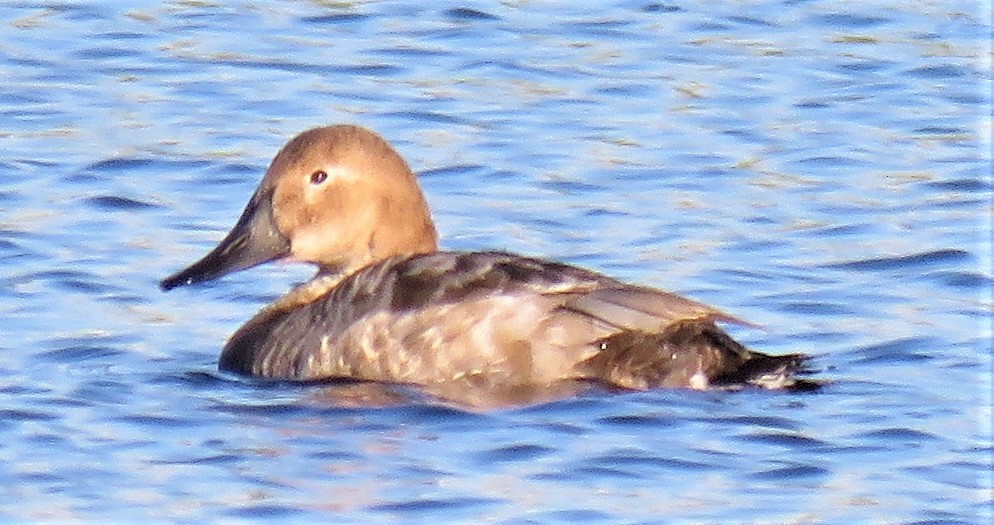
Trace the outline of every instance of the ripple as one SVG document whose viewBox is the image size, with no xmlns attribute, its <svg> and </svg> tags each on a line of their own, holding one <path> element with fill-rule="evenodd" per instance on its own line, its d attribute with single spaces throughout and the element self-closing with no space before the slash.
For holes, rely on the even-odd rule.
<svg viewBox="0 0 994 525">
<path fill-rule="evenodd" d="M 816 449 L 824 447 L 825 443 L 820 440 L 806 436 L 794 433 L 779 433 L 762 432 L 742 435 L 738 439 L 749 442 L 766 444 L 795 449 Z"/>
<path fill-rule="evenodd" d="M 83 60 L 93 60 L 113 58 L 140 57 L 144 54 L 139 51 L 128 49 L 123 49 L 119 47 L 92 47 L 94 48 L 81 49 L 75 53 L 78 59 Z"/>
<path fill-rule="evenodd" d="M 893 340 L 883 343 L 879 343 L 862 347 L 848 353 L 858 358 L 853 362 L 857 364 L 882 363 L 913 363 L 931 359 L 932 357 L 918 350 L 924 348 L 936 348 L 937 341 L 931 337 L 910 337 Z"/>
<path fill-rule="evenodd" d="M 855 158 L 838 155 L 817 155 L 815 156 L 802 158 L 795 161 L 799 164 L 805 167 L 831 167 L 835 168 L 842 167 L 856 167 L 861 165 L 863 162 Z"/>
<path fill-rule="evenodd" d="M 160 207 L 156 204 L 120 196 L 108 195 L 85 198 L 85 202 L 96 209 L 103 211 L 132 211 L 142 209 Z"/>
<path fill-rule="evenodd" d="M 580 465 L 558 472 L 549 472 L 540 474 L 533 476 L 536 480 L 564 481 L 578 479 L 582 479 L 590 481 L 601 480 L 641 480 L 646 479 L 646 476 L 636 472 L 608 464 L 599 464 L 596 460 L 584 462 Z"/>
<path fill-rule="evenodd" d="M 837 66 L 838 70 L 844 72 L 856 72 L 860 73 L 871 72 L 876 72 L 884 70 L 894 65 L 894 62 L 883 60 L 863 60 L 850 62 Z"/>
<path fill-rule="evenodd" d="M 459 21 L 472 21 L 495 20 L 500 20 L 499 16 L 472 8 L 461 7 L 459 8 L 452 8 L 445 11 L 445 14 L 448 18 Z"/>
<path fill-rule="evenodd" d="M 828 268 L 858 271 L 878 271 L 920 269 L 974 260 L 972 254 L 964 250 L 958 249 L 942 249 L 907 255 L 890 256 L 830 264 L 823 267 Z"/>
<path fill-rule="evenodd" d="M 813 17 L 814 21 L 820 24 L 836 28 L 865 29 L 888 23 L 891 19 L 875 16 L 870 16 L 847 13 L 830 13 Z"/>
<path fill-rule="evenodd" d="M 478 509 L 482 511 L 500 501 L 496 499 L 467 497 L 455 497 L 443 499 L 416 499 L 408 501 L 401 501 L 386 503 L 382 503 L 370 506 L 368 510 L 399 515 L 406 519 L 410 519 L 416 516 L 439 518 L 456 510 L 471 510 Z"/>
<path fill-rule="evenodd" d="M 12 421 L 16 422 L 39 421 L 50 421 L 60 419 L 60 415 L 35 410 L 15 409 L 0 409 L 0 421 Z"/>
<path fill-rule="evenodd" d="M 938 438 L 931 434 L 908 428 L 885 428 L 860 434 L 859 437 L 888 440 L 895 440 L 901 442 L 910 441 L 914 442 L 931 441 Z"/>
<path fill-rule="evenodd" d="M 994 190 L 994 185 L 989 181 L 979 178 L 963 178 L 943 181 L 930 181 L 925 185 L 935 189 L 945 191 L 967 192 L 971 193 L 978 192 L 989 192 Z"/>
<path fill-rule="evenodd" d="M 204 465 L 212 466 L 237 464 L 243 460 L 242 456 L 235 454 L 213 454 L 215 455 L 196 456 L 180 459 L 168 459 L 154 460 L 150 462 L 151 464 L 166 465 L 189 465 L 191 466 Z"/>
<path fill-rule="evenodd" d="M 679 5 L 668 3 L 652 2 L 645 5 L 640 9 L 642 12 L 653 13 L 675 13 L 683 10 Z"/>
<path fill-rule="evenodd" d="M 57 290 L 73 292 L 79 292 L 91 294 L 108 293 L 116 290 L 116 288 L 104 282 L 97 276 L 87 272 L 72 270 L 50 270 L 48 271 L 42 271 L 26 276 L 25 280 L 31 281 L 48 282 Z"/>
<path fill-rule="evenodd" d="M 772 428 L 784 430 L 797 430 L 800 423 L 786 418 L 774 416 L 732 416 L 720 418 L 720 421 L 730 423 L 739 426 Z"/>
<path fill-rule="evenodd" d="M 99 172 L 127 172 L 144 170 L 159 162 L 149 158 L 113 158 L 100 161 L 92 164 L 86 167 L 84 171 Z"/>
<path fill-rule="evenodd" d="M 805 315 L 832 316 L 844 316 L 855 315 L 856 311 L 847 304 L 809 301 L 785 301 L 778 304 L 777 308 L 782 311 Z"/>
<path fill-rule="evenodd" d="M 756 479 L 789 481 L 800 480 L 815 478 L 827 477 L 831 475 L 831 471 L 823 467 L 806 464 L 792 464 L 792 465 L 776 468 L 751 474 L 750 476 Z"/>
<path fill-rule="evenodd" d="M 398 413 L 411 422 L 416 422 L 426 424 L 434 424 L 443 423 L 447 425 L 455 424 L 464 425 L 475 425 L 488 418 L 483 415 L 449 406 L 434 404 L 418 404 L 398 408 Z"/>
<path fill-rule="evenodd" d="M 945 286 L 967 290 L 980 290 L 989 289 L 994 283 L 994 278 L 976 272 L 960 271 L 935 271 L 924 274 L 923 278 L 931 280 L 941 284 Z"/>
<path fill-rule="evenodd" d="M 679 423 L 671 416 L 654 415 L 646 414 L 644 415 L 620 415 L 607 417 L 598 419 L 597 423 L 603 425 L 616 427 L 649 428 L 663 428 L 674 427 Z"/>
<path fill-rule="evenodd" d="M 481 465 L 489 465 L 495 463 L 519 462 L 529 460 L 548 455 L 554 452 L 555 449 L 548 447 L 530 444 L 515 444 L 482 452 L 477 455 L 478 461 Z"/>
<path fill-rule="evenodd" d="M 72 345 L 40 353 L 39 357 L 51 361 L 63 363 L 77 363 L 92 360 L 101 360 L 119 355 L 123 352 L 118 349 L 105 346 L 81 344 Z"/>
<path fill-rule="evenodd" d="M 967 133 L 968 131 L 962 128 L 938 126 L 928 126 L 924 127 L 916 128 L 912 130 L 914 133 L 926 135 L 961 135 Z"/>
<path fill-rule="evenodd" d="M 110 404 L 125 405 L 133 394 L 133 389 L 130 384 L 114 380 L 108 380 L 94 379 L 80 385 L 71 392 L 70 397 L 82 401 L 90 403 Z"/>
<path fill-rule="evenodd" d="M 63 178 L 68 182 L 82 183 L 99 182 L 108 180 L 108 176 L 159 173 L 169 174 L 180 173 L 199 170 L 212 165 L 211 161 L 203 160 L 182 160 L 140 157 L 117 157 L 102 160 L 89 164 L 81 170 L 68 174 Z"/>
<path fill-rule="evenodd" d="M 661 457 L 639 450 L 619 450 L 609 454 L 583 461 L 579 470 L 586 472 L 612 471 L 616 476 L 623 476 L 650 477 L 655 470 L 694 471 L 712 469 L 714 465 L 697 461 L 671 457 Z"/>
<path fill-rule="evenodd" d="M 266 404 L 230 403 L 216 403 L 210 409 L 223 413 L 242 416 L 286 416 L 300 414 L 308 411 L 306 408 L 296 403 L 274 403 Z"/>
<path fill-rule="evenodd" d="M 186 428 L 196 427 L 202 424 L 197 418 L 191 417 L 178 417 L 147 414 L 133 414 L 116 418 L 115 421 L 141 427 L 148 427 L 162 431 L 167 429 Z"/>
<path fill-rule="evenodd" d="M 917 77 L 932 79 L 948 79 L 964 77 L 973 71 L 965 67 L 952 65 L 939 65 L 935 66 L 925 66 L 908 70 L 906 74 Z"/>
<path fill-rule="evenodd" d="M 403 111 L 401 112 L 393 112 L 385 113 L 384 116 L 391 117 L 398 117 L 407 120 L 451 124 L 468 124 L 468 121 L 457 116 L 439 112 L 417 111 Z"/>
<path fill-rule="evenodd" d="M 305 514 L 302 510 L 295 506 L 275 504 L 256 504 L 258 505 L 241 506 L 226 512 L 227 515 L 240 518 L 257 520 L 260 519 L 287 519 L 300 516 Z"/>
<path fill-rule="evenodd" d="M 435 178 L 457 177 L 478 175 L 483 173 L 487 168 L 483 165 L 456 165 L 424 170 L 418 173 L 419 177 L 428 179 Z"/>
<path fill-rule="evenodd" d="M 349 12 L 347 13 L 337 13 L 322 15 L 301 17 L 300 20 L 306 24 L 325 25 L 333 25 L 358 22 L 364 21 L 370 19 L 369 16 L 361 13 Z"/>
</svg>

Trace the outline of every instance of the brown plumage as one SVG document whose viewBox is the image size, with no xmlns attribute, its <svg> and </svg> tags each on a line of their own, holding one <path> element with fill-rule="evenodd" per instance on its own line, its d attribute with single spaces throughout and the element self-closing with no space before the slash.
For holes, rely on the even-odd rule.
<svg viewBox="0 0 994 525">
<path fill-rule="evenodd" d="M 502 252 L 438 252 L 434 225 L 416 178 L 401 157 L 379 136 L 355 125 L 312 129 L 291 140 L 276 157 L 232 232 L 205 258 L 161 283 L 164 289 L 214 278 L 275 259 L 290 258 L 318 265 L 319 274 L 259 313 L 231 337 L 220 358 L 221 369 L 257 376 L 293 380 L 311 380 L 339 377 L 430 386 L 430 390 L 451 391 L 443 386 L 467 382 L 499 388 L 539 388 L 569 381 L 594 381 L 629 389 L 676 387 L 700 389 L 752 385 L 768 388 L 808 388 L 815 384 L 794 378 L 804 368 L 802 355 L 770 356 L 745 349 L 717 327 L 715 321 L 741 322 L 709 306 L 659 290 L 627 284 L 586 269 Z"/>
</svg>

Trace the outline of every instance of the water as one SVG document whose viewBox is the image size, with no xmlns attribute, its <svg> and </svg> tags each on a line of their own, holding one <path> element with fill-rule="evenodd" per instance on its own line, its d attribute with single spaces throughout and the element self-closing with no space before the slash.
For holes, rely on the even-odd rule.
<svg viewBox="0 0 994 525">
<path fill-rule="evenodd" d="M 0 261 L 0 319 L 0 516 L 6 521 L 211 521 L 270 518 L 293 521 L 724 522 L 988 523 L 992 516 L 991 442 L 991 66 L 989 7 L 968 2 L 653 2 L 645 0 L 599 6 L 559 2 L 429 4 L 261 2 L 228 6 L 199 2 L 129 4 L 20 2 L 0 5 Z M 389 137 L 421 175 L 447 249 L 497 248 L 560 259 L 693 296 L 765 327 L 734 330 L 743 342 L 770 353 L 810 352 L 830 385 L 816 394 L 691 392 L 591 393 L 560 401 L 485 413 L 469 413 L 417 397 L 385 407 L 367 406 L 362 388 L 259 384 L 216 374 L 215 361 L 227 335 L 310 271 L 286 264 L 253 270 L 204 286 L 161 294 L 156 281 L 201 256 L 232 224 L 274 153 L 292 134 L 335 121 L 361 123 Z"/>
</svg>

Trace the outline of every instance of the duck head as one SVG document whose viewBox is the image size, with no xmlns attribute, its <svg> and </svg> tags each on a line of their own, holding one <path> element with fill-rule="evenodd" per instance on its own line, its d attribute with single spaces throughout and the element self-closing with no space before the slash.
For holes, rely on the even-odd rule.
<svg viewBox="0 0 994 525">
<path fill-rule="evenodd" d="M 367 265 L 394 256 L 437 251 L 437 235 L 425 199 L 409 166 L 391 146 L 377 134 L 358 126 L 340 125 L 309 130 L 295 137 L 277 154 L 235 226 L 211 252 L 187 268 L 163 280 L 160 285 L 164 290 L 215 279 L 227 274 L 278 259 L 289 259 L 317 264 L 320 273 L 351 273 Z"/>
</svg>

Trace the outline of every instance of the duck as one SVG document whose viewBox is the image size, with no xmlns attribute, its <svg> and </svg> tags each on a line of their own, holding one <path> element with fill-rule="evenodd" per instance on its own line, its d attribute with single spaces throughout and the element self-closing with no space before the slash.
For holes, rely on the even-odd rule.
<svg viewBox="0 0 994 525">
<path fill-rule="evenodd" d="M 358 125 L 345 124 L 309 129 L 292 138 L 275 156 L 233 228 L 210 253 L 160 282 L 163 291 L 201 283 L 272 261 L 287 260 L 316 265 L 316 275 L 264 308 L 229 337 L 217 364 L 222 372 L 283 381 L 347 380 L 428 387 L 451 393 L 461 384 L 532 391 L 581 382 L 623 390 L 678 388 L 698 390 L 749 388 L 809 390 L 818 384 L 802 377 L 810 372 L 805 354 L 770 355 L 750 350 L 729 336 L 718 324 L 752 325 L 706 304 L 648 286 L 629 284 L 593 270 L 540 258 L 499 251 L 442 251 L 426 198 L 411 167 L 381 135 Z"/>
</svg>

